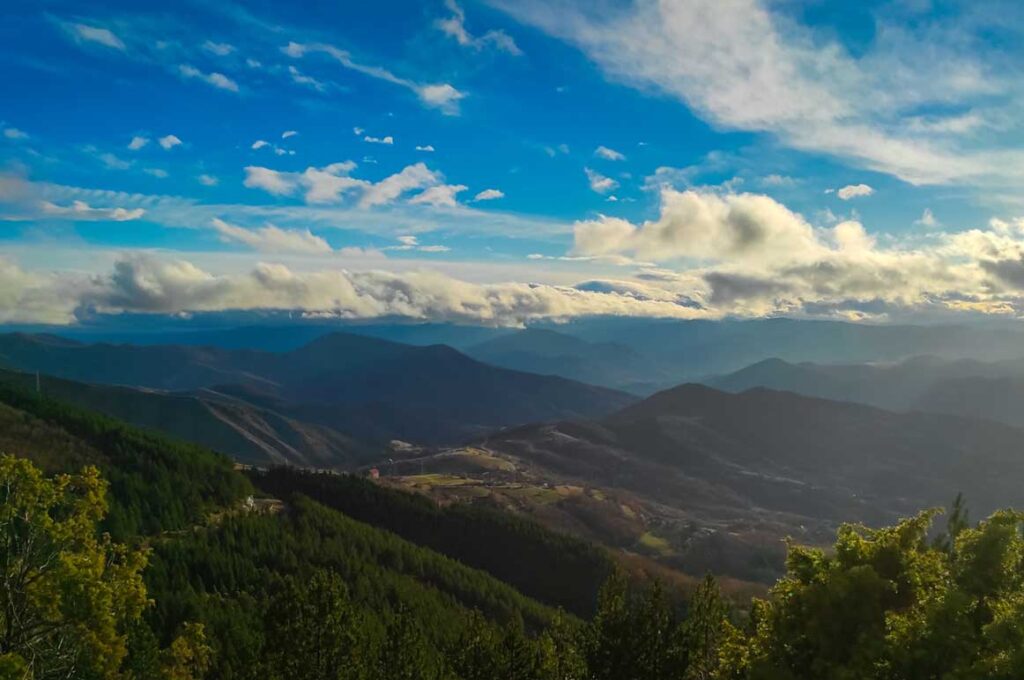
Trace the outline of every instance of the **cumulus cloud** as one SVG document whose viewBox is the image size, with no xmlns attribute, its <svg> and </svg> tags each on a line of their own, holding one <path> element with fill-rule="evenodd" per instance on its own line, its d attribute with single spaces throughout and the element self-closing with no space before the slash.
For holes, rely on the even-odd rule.
<svg viewBox="0 0 1024 680">
<path fill-rule="evenodd" d="M 589 168 L 584 168 L 591 190 L 602 194 L 606 194 L 619 186 L 617 181 Z"/>
<path fill-rule="evenodd" d="M 416 202 L 434 205 L 446 205 L 449 198 L 454 202 L 454 195 L 466 187 L 457 186 L 441 187 L 442 176 L 421 163 L 410 165 L 376 183 L 349 176 L 356 166 L 351 160 L 325 166 L 321 168 L 309 167 L 301 173 L 276 171 L 265 167 L 251 166 L 245 168 L 246 177 L 244 183 L 245 187 L 260 189 L 277 196 L 289 196 L 302 194 L 306 202 L 312 204 L 337 203 L 350 193 L 360 193 L 359 206 L 365 208 L 391 203 L 403 195 L 420 189 L 439 188 L 436 192 Z"/>
<path fill-rule="evenodd" d="M 289 130 L 282 132 L 281 139 L 287 139 L 291 137 L 296 136 L 300 133 L 294 130 Z"/>
<path fill-rule="evenodd" d="M 501 190 L 490 188 L 492 189 L 486 189 L 477 193 L 474 197 L 473 201 L 486 201 L 500 199 L 506 195 Z"/>
<path fill-rule="evenodd" d="M 165 170 L 161 168 L 144 168 L 143 172 L 159 179 L 165 179 L 169 177 L 169 173 Z"/>
<path fill-rule="evenodd" d="M 204 186 L 210 187 L 215 186 L 219 184 L 219 179 L 213 175 L 205 174 L 201 174 L 196 178 L 198 182 Z"/>
<path fill-rule="evenodd" d="M 261 263 L 248 272 L 237 274 L 215 274 L 184 260 L 164 260 L 141 254 L 128 254 L 117 261 L 110 272 L 93 275 L 86 280 L 74 275 L 40 275 L 20 270 L 13 264 L 0 258 L 0 320 L 71 323 L 79 309 L 105 313 L 171 313 L 238 310 L 294 310 L 311 316 L 367 319 L 388 317 L 515 326 L 540 318 L 563 319 L 587 315 L 668 316 L 687 318 L 701 315 L 701 311 L 663 300 L 643 300 L 617 293 L 540 284 L 515 283 L 479 284 L 462 281 L 433 271 L 402 272 L 326 270 L 299 273 L 281 264 Z"/>
<path fill-rule="evenodd" d="M 292 253 L 318 255 L 331 253 L 332 249 L 325 239 L 313 234 L 308 230 L 282 229 L 273 225 L 253 229 L 249 229 L 228 223 L 215 217 L 210 223 L 224 242 L 244 244 L 255 250 L 276 253 Z"/>
<path fill-rule="evenodd" d="M 500 30 L 491 30 L 478 37 L 471 35 L 465 26 L 465 13 L 455 0 L 445 0 L 445 5 L 452 16 L 436 21 L 436 25 L 438 29 L 464 47 L 469 47 L 478 51 L 491 47 L 515 56 L 521 56 L 522 52 L 511 36 Z"/>
<path fill-rule="evenodd" d="M 440 175 L 431 170 L 423 163 L 417 163 L 406 167 L 398 173 L 394 174 L 375 184 L 367 186 L 360 202 L 361 207 L 369 207 L 389 203 L 405 193 L 415 190 L 433 186 L 441 181 Z"/>
<path fill-rule="evenodd" d="M 148 138 L 140 136 L 134 136 L 129 143 L 127 147 L 130 150 L 135 151 L 141 149 L 147 145 L 150 141 Z"/>
<path fill-rule="evenodd" d="M 363 137 L 363 141 L 369 143 L 387 145 L 394 145 L 394 138 L 390 135 L 383 137 L 376 137 L 367 135 Z"/>
<path fill-rule="evenodd" d="M 250 148 L 253 150 L 258 150 L 265 147 L 269 147 L 269 143 L 265 140 L 259 139 L 252 143 Z"/>
<path fill-rule="evenodd" d="M 410 199 L 410 204 L 426 204 L 438 207 L 455 207 L 457 203 L 456 195 L 468 189 L 466 185 L 453 185 L 443 184 L 428 188 Z"/>
<path fill-rule="evenodd" d="M 698 300 L 712 313 L 746 315 L 824 313 L 860 319 L 892 312 L 915 310 L 1008 314 L 1024 312 L 1024 220 L 993 220 L 987 228 L 954 233 L 934 233 L 925 241 L 887 239 L 885 247 L 856 220 L 841 221 L 830 228 L 814 227 L 801 216 L 767 196 L 690 190 L 681 192 L 666 188 L 662 190 L 660 216 L 640 224 L 606 216 L 576 224 L 573 255 L 594 257 L 620 255 L 673 264 L 679 271 L 661 270 L 656 285 L 665 291 Z"/>
<path fill-rule="evenodd" d="M 11 127 L 7 127 L 3 129 L 3 136 L 8 139 L 15 140 L 23 140 L 29 137 L 27 133 L 17 128 Z"/>
<path fill-rule="evenodd" d="M 120 222 L 140 219 L 146 213 L 143 208 L 127 209 L 122 207 L 110 208 L 94 208 L 84 201 L 76 200 L 68 206 L 63 206 L 47 201 L 40 202 L 40 208 L 43 215 L 50 217 L 58 217 L 80 221 L 115 221 Z"/>
<path fill-rule="evenodd" d="M 23 270 L 11 259 L 0 254 L 0 323 L 69 324 L 76 320 L 75 311 L 78 304 L 78 297 L 84 290 L 83 281 L 75 275 L 40 274 Z"/>
<path fill-rule="evenodd" d="M 596 148 L 594 154 L 598 157 L 608 160 L 615 161 L 621 161 L 626 159 L 625 155 L 620 152 L 602 145 Z"/>
<path fill-rule="evenodd" d="M 836 191 L 837 196 L 842 200 L 846 201 L 853 198 L 870 196 L 874 193 L 874 189 L 868 185 L 862 183 L 860 184 L 843 186 Z"/>
<path fill-rule="evenodd" d="M 179 72 L 181 76 L 187 79 L 198 79 L 214 87 L 233 92 L 239 92 L 240 88 L 236 82 L 222 73 L 216 72 L 205 73 L 198 69 L 188 64 L 183 64 L 179 66 Z"/>
<path fill-rule="evenodd" d="M 435 148 L 431 145 L 416 145 L 415 150 L 423 152 L 434 152 Z"/>
<path fill-rule="evenodd" d="M 661 194 L 661 212 L 658 219 L 635 225 L 623 219 L 602 216 L 596 220 L 577 222 L 575 229 L 575 254 L 587 255 L 631 254 L 644 259 L 658 261 L 685 258 L 701 260 L 757 260 L 804 257 L 818 249 L 813 229 L 803 218 L 767 196 L 751 194 L 729 194 L 722 196 L 709 192 L 664 190 Z"/>
<path fill-rule="evenodd" d="M 355 60 L 349 52 L 326 43 L 299 43 L 292 41 L 282 48 L 282 52 L 288 56 L 297 59 L 302 58 L 311 53 L 324 53 L 346 69 L 405 88 L 413 92 L 425 106 L 438 109 L 446 115 L 457 115 L 459 111 L 459 101 L 467 95 L 448 83 L 419 83 L 410 79 L 398 76 L 386 68 L 365 64 Z"/>
<path fill-rule="evenodd" d="M 183 144 L 182 140 L 175 135 L 170 134 L 158 139 L 159 144 L 163 149 L 168 150 Z"/>
</svg>

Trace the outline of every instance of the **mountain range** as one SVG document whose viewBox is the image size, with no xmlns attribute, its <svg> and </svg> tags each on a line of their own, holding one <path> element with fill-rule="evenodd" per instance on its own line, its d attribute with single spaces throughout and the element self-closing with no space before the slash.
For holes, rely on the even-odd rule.
<svg viewBox="0 0 1024 680">
<path fill-rule="evenodd" d="M 386 322 L 374 323 L 302 323 L 251 316 L 237 318 L 234 327 L 208 326 L 214 321 L 199 314 L 194 320 L 128 318 L 115 323 L 60 329 L 60 335 L 89 343 L 110 342 L 140 345 L 165 344 L 286 352 L 295 350 L 321 336 L 339 332 L 367 336 L 415 346 L 448 345 L 476 359 L 515 370 L 555 375 L 645 396 L 677 384 L 729 373 L 766 359 L 834 364 L 891 363 L 926 354 L 947 359 L 1002 360 L 1020 358 L 1024 337 L 1017 328 L 1009 325 L 882 325 L 784 318 L 719 321 L 599 317 L 574 320 L 565 323 L 539 322 L 522 329 L 435 323 Z"/>
<path fill-rule="evenodd" d="M 601 416 L 633 402 L 631 395 L 551 376 L 543 376 L 489 366 L 442 345 L 418 347 L 357 335 L 336 333 L 320 337 L 295 350 L 281 352 L 201 346 L 88 344 L 53 336 L 14 334 L 0 336 L 0 366 L 24 372 L 41 373 L 95 386 L 89 389 L 62 384 L 63 393 L 104 405 L 110 413 L 134 423 L 171 429 L 184 437 L 191 426 L 204 432 L 205 442 L 246 460 L 289 460 L 296 463 L 327 462 L 336 453 L 344 453 L 341 463 L 362 445 L 379 447 L 394 439 L 434 444 L 458 442 L 498 428 L 536 421 Z M 302 456 L 288 452 L 289 440 L 304 440 Z M 270 438 L 275 454 L 258 455 L 267 443 Z M 242 435 L 249 443 L 223 444 Z M 100 390 L 95 385 L 119 386 L 120 391 Z M 137 396 L 124 390 L 148 391 Z M 212 423 L 216 436 L 205 429 Z"/>
<path fill-rule="evenodd" d="M 950 360 L 932 356 L 924 356 L 888 364 L 818 364 L 807 362 L 796 364 L 777 359 L 766 360 L 729 374 L 707 379 L 705 384 L 731 392 L 741 392 L 758 386 L 790 391 L 805 395 L 868 404 L 895 411 L 924 411 L 988 419 L 1024 427 L 1024 409 L 1019 407 L 1024 401 L 1024 360 L 1014 359 L 987 362 L 966 359 Z"/>
</svg>

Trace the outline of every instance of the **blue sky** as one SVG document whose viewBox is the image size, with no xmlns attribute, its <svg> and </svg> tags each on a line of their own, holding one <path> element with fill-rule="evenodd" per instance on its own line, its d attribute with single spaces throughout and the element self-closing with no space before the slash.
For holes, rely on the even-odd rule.
<svg viewBox="0 0 1024 680">
<path fill-rule="evenodd" d="M 382 2 L 212 3 L 16 2 L 0 32 L 4 96 L 0 108 L 0 321 L 78 323 L 97 313 L 293 309 L 304 315 L 350 317 L 400 316 L 503 324 L 593 314 L 696 317 L 787 315 L 877 320 L 1018 315 L 1024 282 L 1021 129 L 1023 8 L 1012 2 L 766 0 L 593 2 L 521 0 Z"/>
</svg>

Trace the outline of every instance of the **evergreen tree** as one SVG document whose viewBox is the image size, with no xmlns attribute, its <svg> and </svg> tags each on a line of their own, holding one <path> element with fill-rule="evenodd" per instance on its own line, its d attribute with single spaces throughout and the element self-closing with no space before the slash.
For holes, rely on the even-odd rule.
<svg viewBox="0 0 1024 680">
<path fill-rule="evenodd" d="M 361 633 L 362 627 L 358 611 L 351 602 L 345 584 L 337 574 L 319 569 L 308 580 L 288 577 L 277 597 L 272 599 L 265 618 L 268 624 L 268 664 L 274 676 L 283 680 L 362 680 L 369 677 L 367 658 L 369 650 Z"/>
</svg>

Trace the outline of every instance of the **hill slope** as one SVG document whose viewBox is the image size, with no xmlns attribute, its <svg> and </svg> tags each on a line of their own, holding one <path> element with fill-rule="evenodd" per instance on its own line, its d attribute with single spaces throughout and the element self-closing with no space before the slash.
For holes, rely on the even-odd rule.
<svg viewBox="0 0 1024 680">
<path fill-rule="evenodd" d="M 177 393 L 119 386 L 83 383 L 40 375 L 39 383 L 42 393 L 52 398 L 96 411 L 139 427 L 157 431 L 216 450 L 242 462 L 256 465 L 289 464 L 311 467 L 330 467 L 359 463 L 371 456 L 373 451 L 331 428 L 299 421 L 211 390 Z M 0 383 L 28 390 L 35 390 L 36 378 L 34 374 L 0 370 Z"/>
<path fill-rule="evenodd" d="M 486 450 L 556 482 L 586 484 L 628 491 L 645 502 L 645 511 L 662 518 L 662 537 L 684 556 L 681 565 L 692 570 L 717 549 L 735 576 L 755 577 L 742 560 L 781 558 L 771 544 L 788 534 L 811 542 L 828 540 L 838 522 L 848 520 L 881 524 L 931 506 L 942 506 L 962 491 L 978 512 L 1024 503 L 1024 493 L 1017 482 L 1024 474 L 1023 431 L 992 422 L 921 413 L 898 414 L 866 406 L 759 389 L 734 395 L 698 385 L 686 385 L 662 392 L 598 421 L 533 425 L 496 434 L 480 443 Z M 701 526 L 715 535 L 714 544 L 698 541 Z M 735 556 L 725 557 L 739 543 Z"/>
<path fill-rule="evenodd" d="M 467 348 L 466 353 L 479 360 L 502 367 L 548 375 L 558 375 L 587 383 L 640 392 L 646 391 L 648 382 L 658 375 L 657 367 L 626 345 L 619 343 L 592 343 L 573 336 L 538 328 L 510 333 Z"/>
</svg>

